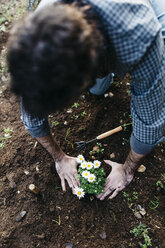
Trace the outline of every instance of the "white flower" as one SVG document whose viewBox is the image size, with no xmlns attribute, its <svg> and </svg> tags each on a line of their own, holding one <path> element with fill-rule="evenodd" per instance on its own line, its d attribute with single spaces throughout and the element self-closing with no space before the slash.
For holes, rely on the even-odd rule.
<svg viewBox="0 0 165 248">
<path fill-rule="evenodd" d="M 93 167 L 93 163 L 91 162 L 87 162 L 87 170 L 89 170 Z"/>
<path fill-rule="evenodd" d="M 86 178 L 87 180 L 90 174 L 90 172 L 86 170 L 82 172 L 82 177 Z"/>
<path fill-rule="evenodd" d="M 83 155 L 78 155 L 77 157 L 77 161 L 78 163 L 82 163 L 85 159 L 84 159 Z"/>
<path fill-rule="evenodd" d="M 87 168 L 87 162 L 85 161 L 81 163 L 80 167 L 83 169 Z"/>
<path fill-rule="evenodd" d="M 79 199 L 83 197 L 84 197 L 85 194 L 83 189 L 78 187 L 74 188 L 74 191 L 77 196 Z"/>
<path fill-rule="evenodd" d="M 101 164 L 101 162 L 97 160 L 95 160 L 94 163 L 94 168 L 99 168 Z"/>
<path fill-rule="evenodd" d="M 94 182 L 96 177 L 94 174 L 90 174 L 88 178 L 89 183 L 90 182 Z"/>
</svg>

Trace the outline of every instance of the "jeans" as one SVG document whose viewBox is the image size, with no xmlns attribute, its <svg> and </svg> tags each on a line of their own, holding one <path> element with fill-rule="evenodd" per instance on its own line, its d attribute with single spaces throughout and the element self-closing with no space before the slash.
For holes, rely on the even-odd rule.
<svg viewBox="0 0 165 248">
<path fill-rule="evenodd" d="M 151 4 L 157 17 L 157 18 L 159 21 L 162 27 L 161 30 L 162 30 L 162 34 L 164 41 L 164 45 L 165 43 L 165 0 L 149 0 L 149 1 Z"/>
</svg>

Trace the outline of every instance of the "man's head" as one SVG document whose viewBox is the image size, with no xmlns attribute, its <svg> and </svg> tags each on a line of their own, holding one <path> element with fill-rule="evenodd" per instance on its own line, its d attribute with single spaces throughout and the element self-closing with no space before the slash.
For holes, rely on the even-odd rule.
<svg viewBox="0 0 165 248">
<path fill-rule="evenodd" d="M 11 88 L 16 94 L 22 96 L 24 104 L 26 109 L 33 114 L 39 114 L 37 115 L 53 112 L 65 106 L 75 95 L 79 95 L 85 83 L 90 82 L 95 76 L 98 64 L 98 53 L 101 43 L 100 35 L 94 24 L 89 24 L 81 8 L 79 9 L 73 5 L 56 4 L 36 12 L 29 15 L 21 22 L 16 25 L 11 33 L 8 51 L 8 61 L 9 71 L 11 74 Z"/>
</svg>

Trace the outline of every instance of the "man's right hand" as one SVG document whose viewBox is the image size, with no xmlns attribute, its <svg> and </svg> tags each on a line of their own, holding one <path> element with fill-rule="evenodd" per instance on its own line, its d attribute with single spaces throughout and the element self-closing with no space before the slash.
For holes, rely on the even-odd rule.
<svg viewBox="0 0 165 248">
<path fill-rule="evenodd" d="M 67 181 L 70 188 L 72 188 L 72 192 L 73 190 L 73 188 L 78 186 L 79 185 L 79 181 L 77 177 L 77 163 L 76 158 L 66 155 L 58 145 L 55 140 L 50 133 L 48 135 L 43 137 L 37 138 L 38 142 L 50 153 L 54 160 L 56 169 L 59 176 L 61 180 L 61 184 L 63 192 L 64 191 L 66 191 L 65 180 Z"/>
<path fill-rule="evenodd" d="M 65 179 L 66 180 L 70 188 L 72 188 L 72 192 L 75 187 L 79 186 L 79 181 L 77 177 L 77 163 L 76 158 L 72 157 L 69 156 L 65 154 L 60 161 L 56 162 L 55 161 L 55 166 L 58 174 L 61 180 L 61 184 L 63 192 L 64 191 L 66 191 Z"/>
</svg>

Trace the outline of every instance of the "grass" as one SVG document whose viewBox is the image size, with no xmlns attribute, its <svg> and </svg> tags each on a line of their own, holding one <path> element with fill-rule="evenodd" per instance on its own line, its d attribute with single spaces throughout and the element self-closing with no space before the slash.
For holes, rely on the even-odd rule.
<svg viewBox="0 0 165 248">
<path fill-rule="evenodd" d="M 148 229 L 145 225 L 140 222 L 138 226 L 134 228 L 132 228 L 134 229 L 129 232 L 132 234 L 134 234 L 135 237 L 138 237 L 143 238 L 144 244 L 143 243 L 141 247 L 144 248 L 150 247 L 152 246 L 151 239 L 148 234 Z"/>
<path fill-rule="evenodd" d="M 149 205 L 150 209 L 153 210 L 157 209 L 159 205 L 159 198 L 155 196 L 154 195 L 154 200 L 150 200 Z"/>
</svg>

